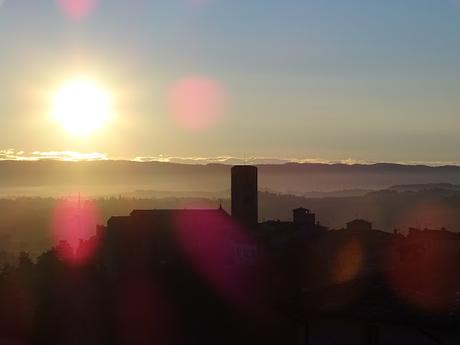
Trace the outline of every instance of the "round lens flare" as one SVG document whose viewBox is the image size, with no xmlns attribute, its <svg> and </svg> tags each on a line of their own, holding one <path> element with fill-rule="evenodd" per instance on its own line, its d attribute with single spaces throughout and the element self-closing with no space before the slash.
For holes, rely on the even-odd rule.
<svg viewBox="0 0 460 345">
<path fill-rule="evenodd" d="M 97 6 L 98 0 L 57 0 L 59 5 L 61 9 L 70 19 L 75 20 L 80 20 L 85 18 L 90 15 Z"/>
<path fill-rule="evenodd" d="M 100 214 L 95 202 L 88 199 L 72 198 L 64 199 L 57 202 L 53 212 L 52 222 L 53 238 L 58 255 L 60 259 L 69 264 L 81 265 L 91 259 L 97 248 L 98 243 L 96 233 L 96 228 L 100 221 Z"/>
<path fill-rule="evenodd" d="M 335 283 L 346 283 L 354 279 L 358 275 L 361 268 L 364 260 L 362 247 L 359 241 L 355 240 L 350 240 L 342 246 L 339 251 L 336 257 L 333 268 L 333 279 Z"/>
<path fill-rule="evenodd" d="M 202 77 L 194 77 L 182 80 L 175 84 L 170 91 L 169 98 L 169 105 L 170 111 L 176 123 L 184 129 L 191 131 L 200 131 L 208 129 L 217 123 L 222 115 L 226 102 L 226 95 L 223 87 L 216 81 Z"/>
<path fill-rule="evenodd" d="M 86 136 L 93 133 L 101 128 L 108 120 L 111 116 L 110 100 L 108 94 L 94 82 L 88 80 L 81 79 L 68 82 L 55 94 L 53 101 L 53 114 L 56 120 L 61 124 L 64 129 L 73 134 L 79 136 Z"/>
</svg>

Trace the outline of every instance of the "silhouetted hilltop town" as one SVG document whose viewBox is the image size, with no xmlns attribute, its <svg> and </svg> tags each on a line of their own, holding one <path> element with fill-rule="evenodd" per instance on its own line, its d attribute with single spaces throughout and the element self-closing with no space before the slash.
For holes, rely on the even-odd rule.
<svg viewBox="0 0 460 345">
<path fill-rule="evenodd" d="M 258 168 L 251 166 L 234 166 L 231 171 L 231 216 L 221 206 L 211 209 L 158 209 L 134 210 L 128 215 L 111 217 L 106 224 L 98 226 L 96 235 L 89 239 L 81 239 L 76 249 L 64 241 L 38 257 L 36 263 L 24 252 L 17 267 L 5 267 L 1 273 L 0 341 L 23 344 L 286 344 L 403 344 L 456 343 L 460 338 L 460 273 L 456 264 L 460 258 L 460 235 L 443 229 L 410 229 L 404 236 L 398 228 L 391 233 L 374 229 L 370 221 L 352 218 L 343 229 L 331 230 L 321 224 L 314 213 L 301 205 L 292 211 L 292 221 L 271 220 L 258 222 Z"/>
</svg>

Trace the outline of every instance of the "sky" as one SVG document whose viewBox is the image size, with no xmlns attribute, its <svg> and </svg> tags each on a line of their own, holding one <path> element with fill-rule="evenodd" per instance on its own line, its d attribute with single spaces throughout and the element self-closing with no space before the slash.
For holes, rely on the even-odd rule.
<svg viewBox="0 0 460 345">
<path fill-rule="evenodd" d="M 61 156 L 68 152 L 80 152 L 82 156 L 136 159 L 162 158 L 251 157 L 303 160 L 365 162 L 435 162 L 441 164 L 459 163 L 460 129 L 460 2 L 452 0 L 158 0 L 0 0 L 0 125 L 2 129 L 0 148 L 11 157 Z M 67 81 L 84 77 L 93 81 L 109 95 L 112 116 L 100 129 L 88 136 L 75 136 L 64 129 L 52 115 L 53 97 Z"/>
</svg>

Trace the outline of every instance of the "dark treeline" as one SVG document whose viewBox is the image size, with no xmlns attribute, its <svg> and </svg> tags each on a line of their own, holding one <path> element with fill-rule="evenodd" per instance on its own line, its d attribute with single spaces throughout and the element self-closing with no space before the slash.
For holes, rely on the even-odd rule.
<svg viewBox="0 0 460 345">
<path fill-rule="evenodd" d="M 345 223 L 355 218 L 363 218 L 373 222 L 375 228 L 390 232 L 395 228 L 406 229 L 411 226 L 423 228 L 445 228 L 451 231 L 460 230 L 460 215 L 457 211 L 460 206 L 460 192 L 456 190 L 437 189 L 410 191 L 387 190 L 369 193 L 363 196 L 347 197 L 307 198 L 296 196 L 263 192 L 259 192 L 259 220 L 272 219 L 290 220 L 292 216 L 291 209 L 301 206 L 315 210 L 318 219 L 323 225 L 337 229 L 343 227 Z M 17 197 L 19 198 L 0 199 L 0 262 L 11 261 L 21 250 L 29 251 L 34 257 L 56 243 L 56 239 L 53 235 L 53 217 L 61 199 Z M 221 200 L 205 198 L 176 197 L 160 198 L 111 197 L 94 199 L 98 214 L 97 223 L 104 224 L 111 215 L 126 215 L 134 209 L 218 207 Z M 230 202 L 225 198 L 222 202 L 223 208 L 230 211 Z"/>
<path fill-rule="evenodd" d="M 460 242 L 457 234 L 440 231 L 414 231 L 408 236 L 384 233 L 377 230 L 352 230 L 324 231 L 311 237 L 298 231 L 290 232 L 289 242 L 277 242 L 276 238 L 284 238 L 283 233 L 256 235 L 259 252 L 256 266 L 236 266 L 226 271 L 226 265 L 215 261 L 219 254 L 203 246 L 206 267 L 235 273 L 230 280 L 224 279 L 231 290 L 235 287 L 244 294 L 227 296 L 209 280 L 209 271 L 204 275 L 179 244 L 171 241 L 170 232 L 165 228 L 151 233 L 155 239 L 152 243 L 156 249 L 143 258 L 141 247 L 145 241 L 120 241 L 126 252 L 115 257 L 120 262 L 114 265 L 105 259 L 110 241 L 96 236 L 82 243 L 74 251 L 64 242 L 42 253 L 34 260 L 25 252 L 20 253 L 16 265 L 3 265 L 0 274 L 0 340 L 6 344 L 86 344 L 216 344 L 299 344 L 299 327 L 306 324 L 324 337 L 334 329 L 336 320 L 344 327 L 354 322 L 366 328 L 377 325 L 387 344 L 405 344 L 427 339 L 417 330 L 434 329 L 437 336 L 458 339 L 457 329 L 460 319 L 455 298 L 460 285 L 460 279 L 455 264 L 460 256 Z M 97 249 L 88 259 L 77 264 L 68 260 L 70 251 L 76 255 L 92 244 L 96 240 Z M 362 343 L 363 332 L 348 334 L 341 344 Z M 193 223 L 187 223 L 191 232 L 196 233 Z M 408 335 L 411 342 L 404 342 Z"/>
<path fill-rule="evenodd" d="M 439 189 L 408 191 L 387 190 L 369 193 L 363 196 L 351 197 L 306 198 L 298 196 L 259 192 L 260 205 L 259 220 L 270 219 L 290 220 L 292 216 L 291 210 L 300 206 L 314 209 L 320 222 L 329 228 L 338 229 L 343 227 L 345 223 L 355 218 L 363 218 L 373 222 L 375 228 L 390 232 L 397 228 L 404 230 L 411 226 L 415 227 L 439 229 L 444 228 L 454 232 L 460 230 L 460 213 L 456 211 L 460 206 L 460 192 L 455 190 Z M 11 261 L 21 250 L 29 251 L 34 257 L 56 243 L 52 229 L 53 217 L 61 199 L 20 197 L 0 200 L 0 262 Z M 111 215 L 126 215 L 134 209 L 217 207 L 221 201 L 225 210 L 230 210 L 230 203 L 228 199 L 223 200 L 203 198 L 177 197 L 159 198 L 121 197 L 98 198 L 94 200 L 98 213 L 98 224 L 104 224 Z"/>
<path fill-rule="evenodd" d="M 62 244 L 44 252 L 34 261 L 27 252 L 20 253 L 17 265 L 4 265 L 0 273 L 0 339 L 2 343 L 27 344 L 95 344 L 201 344 L 205 343 L 214 344 L 217 339 L 222 344 L 242 343 L 250 345 L 262 340 L 267 344 L 279 344 L 290 339 L 285 334 L 296 334 L 291 325 L 270 312 L 268 305 L 256 310 L 249 307 L 243 312 L 227 301 L 206 280 L 180 252 L 173 248 L 174 260 L 166 265 L 154 255 L 152 260 L 142 266 L 126 270 L 115 277 L 101 258 L 102 247 L 87 261 L 78 265 L 71 264 L 61 255 L 67 244 Z M 257 296 L 265 295 L 262 289 Z M 283 338 L 278 335 L 282 330 Z M 266 284 L 267 292 L 270 285 Z"/>
</svg>

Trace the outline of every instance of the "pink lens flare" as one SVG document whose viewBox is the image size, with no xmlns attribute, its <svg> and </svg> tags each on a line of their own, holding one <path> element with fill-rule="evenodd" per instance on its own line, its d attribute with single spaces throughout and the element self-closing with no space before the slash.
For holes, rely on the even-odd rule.
<svg viewBox="0 0 460 345">
<path fill-rule="evenodd" d="M 75 20 L 81 20 L 89 16 L 93 12 L 97 5 L 98 0 L 57 0 L 60 8 L 70 19 Z"/>
<path fill-rule="evenodd" d="M 223 87 L 216 81 L 203 77 L 192 77 L 180 81 L 174 85 L 170 91 L 169 98 L 169 106 L 170 112 L 177 124 L 184 129 L 192 131 L 206 130 L 216 124 L 222 116 L 224 110 L 227 97 Z"/>
<path fill-rule="evenodd" d="M 96 236 L 96 227 L 100 220 L 99 213 L 96 206 L 93 201 L 79 198 L 72 198 L 59 201 L 54 210 L 52 223 L 53 231 L 53 237 L 58 255 L 65 262 L 72 265 L 81 265 L 88 261 L 94 254 L 98 244 L 98 240 Z"/>
<path fill-rule="evenodd" d="M 263 295 L 258 274 L 263 271 L 262 253 L 256 244 L 245 234 L 243 229 L 236 225 L 224 211 L 204 210 L 195 210 L 191 212 L 179 211 L 174 221 L 177 240 L 182 250 L 189 261 L 194 267 L 217 292 L 221 297 L 234 307 L 249 314 L 260 307 L 259 300 Z"/>
<path fill-rule="evenodd" d="M 362 246 L 360 242 L 356 239 L 352 239 L 344 243 L 341 247 L 338 252 L 331 268 L 332 272 L 332 277 L 335 283 L 343 284 L 351 281 L 358 276 L 361 270 L 364 261 L 364 255 Z"/>
<path fill-rule="evenodd" d="M 387 276 L 391 287 L 401 300 L 412 307 L 433 313 L 446 311 L 454 300 L 457 289 L 456 264 L 452 258 L 458 255 L 455 243 L 448 239 L 436 238 L 427 233 L 421 231 L 406 238 L 395 240 L 389 248 L 387 255 Z"/>
</svg>

